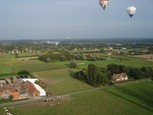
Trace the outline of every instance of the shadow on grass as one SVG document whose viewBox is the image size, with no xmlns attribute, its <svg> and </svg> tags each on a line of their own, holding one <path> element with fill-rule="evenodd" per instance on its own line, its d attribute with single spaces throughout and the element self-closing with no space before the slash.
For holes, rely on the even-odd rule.
<svg viewBox="0 0 153 115">
<path fill-rule="evenodd" d="M 130 102 L 147 110 L 153 112 L 153 100 L 152 98 L 153 92 L 148 93 L 148 92 L 146 89 L 140 89 L 136 91 L 125 88 L 120 86 L 121 87 L 115 87 L 116 89 L 117 90 L 125 94 L 125 96 L 118 93 L 116 92 L 115 92 L 105 89 L 103 90 L 106 92 L 116 96 Z M 139 101 L 145 103 L 143 104 L 142 104 L 134 100 L 127 97 L 126 96 L 127 95 L 131 97 L 133 97 L 139 100 L 141 100 Z M 145 93 L 147 92 L 147 94 Z M 146 95 L 148 94 L 150 95 Z"/>
</svg>

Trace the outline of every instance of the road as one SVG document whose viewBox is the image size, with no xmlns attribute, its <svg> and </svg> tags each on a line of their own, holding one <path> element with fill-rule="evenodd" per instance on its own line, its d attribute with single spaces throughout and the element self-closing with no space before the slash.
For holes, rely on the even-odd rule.
<svg viewBox="0 0 153 115">
<path fill-rule="evenodd" d="M 106 88 L 113 87 L 111 86 L 105 86 L 107 87 L 95 88 L 87 90 L 77 91 L 79 92 L 74 92 L 66 94 L 54 96 L 42 97 L 34 98 L 26 100 L 23 100 L 11 102 L 2 104 L 0 104 L 0 107 L 11 106 L 13 105 L 24 104 L 33 102 L 42 101 L 48 98 L 52 98 L 53 99 L 59 97 L 63 97 L 70 96 L 78 94 L 83 93 L 91 92 L 104 89 Z"/>
</svg>

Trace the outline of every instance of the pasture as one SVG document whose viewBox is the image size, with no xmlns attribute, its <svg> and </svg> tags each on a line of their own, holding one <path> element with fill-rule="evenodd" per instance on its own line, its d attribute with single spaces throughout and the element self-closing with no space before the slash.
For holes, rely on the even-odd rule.
<svg viewBox="0 0 153 115">
<path fill-rule="evenodd" d="M 86 93 L 78 94 L 71 96 L 69 100 L 61 100 L 61 103 L 56 105 L 51 106 L 51 105 L 46 106 L 43 102 L 19 105 L 9 107 L 11 112 L 12 112 L 16 115 L 67 115 L 94 115 L 92 114 L 99 115 L 152 115 L 153 113 L 153 101 L 152 97 L 153 93 L 153 81 L 148 81 L 143 80 L 128 84 L 124 84 L 120 86 L 116 86 L 109 88 L 101 90 Z M 0 108 L 1 115 L 5 115 L 3 108 Z"/>
</svg>

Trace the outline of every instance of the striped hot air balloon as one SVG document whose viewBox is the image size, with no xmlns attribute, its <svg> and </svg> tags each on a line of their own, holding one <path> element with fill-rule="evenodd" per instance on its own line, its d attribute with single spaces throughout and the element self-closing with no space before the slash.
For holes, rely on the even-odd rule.
<svg viewBox="0 0 153 115">
<path fill-rule="evenodd" d="M 109 3 L 109 0 L 99 0 L 99 3 L 104 10 L 105 10 Z"/>
</svg>

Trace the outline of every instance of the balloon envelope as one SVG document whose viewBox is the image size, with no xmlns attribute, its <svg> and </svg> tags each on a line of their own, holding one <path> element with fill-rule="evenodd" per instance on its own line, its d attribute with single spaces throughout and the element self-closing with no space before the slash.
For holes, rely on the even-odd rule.
<svg viewBox="0 0 153 115">
<path fill-rule="evenodd" d="M 109 0 L 99 0 L 99 3 L 104 10 L 105 10 L 105 9 L 108 5 L 109 4 Z"/>
<path fill-rule="evenodd" d="M 131 18 L 135 13 L 136 11 L 136 8 L 133 6 L 129 6 L 127 9 L 127 12 Z"/>
</svg>

